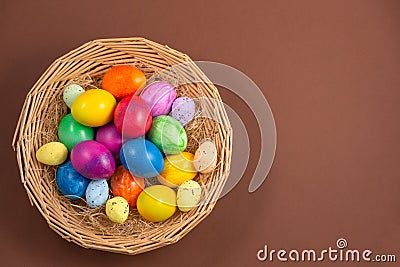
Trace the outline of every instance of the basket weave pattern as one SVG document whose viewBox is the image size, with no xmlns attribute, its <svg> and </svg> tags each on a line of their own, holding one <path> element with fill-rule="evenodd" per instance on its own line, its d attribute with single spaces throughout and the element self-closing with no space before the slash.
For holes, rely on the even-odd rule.
<svg viewBox="0 0 400 267">
<path fill-rule="evenodd" d="M 90 209 L 83 200 L 73 202 L 62 196 L 58 191 L 55 182 L 56 167 L 46 166 L 36 160 L 35 153 L 39 147 L 46 143 L 57 140 L 57 130 L 60 120 L 68 112 L 67 107 L 62 100 L 62 93 L 65 86 L 72 83 L 79 83 L 86 89 L 99 87 L 103 74 L 114 65 L 129 64 L 141 69 L 145 74 L 147 79 L 156 77 L 169 82 L 176 86 L 178 96 L 188 96 L 192 98 L 210 98 L 220 101 L 220 96 L 217 89 L 197 67 L 187 55 L 170 48 L 142 38 L 121 38 L 119 39 L 102 39 L 89 42 L 57 59 L 44 73 L 29 92 L 24 103 L 14 136 L 13 145 L 16 152 L 22 182 L 29 197 L 31 204 L 36 206 L 51 228 L 64 238 L 84 247 L 126 254 L 137 254 L 177 242 L 209 214 L 212 210 L 228 177 L 231 157 L 232 136 L 230 124 L 223 105 L 212 106 L 205 104 L 196 107 L 199 113 L 211 113 L 219 118 L 219 123 L 207 118 L 197 118 L 185 127 L 188 137 L 187 151 L 194 153 L 201 140 L 208 138 L 213 140 L 218 149 L 218 162 L 214 172 L 207 174 L 200 174 L 194 179 L 203 186 L 202 200 L 206 203 L 186 213 L 177 211 L 173 217 L 162 223 L 151 223 L 141 218 L 136 210 L 132 210 L 127 221 L 122 224 L 111 223 L 106 217 L 104 208 Z M 162 71 L 182 63 L 190 63 L 173 71 Z M 194 80 L 203 82 L 189 82 Z"/>
</svg>

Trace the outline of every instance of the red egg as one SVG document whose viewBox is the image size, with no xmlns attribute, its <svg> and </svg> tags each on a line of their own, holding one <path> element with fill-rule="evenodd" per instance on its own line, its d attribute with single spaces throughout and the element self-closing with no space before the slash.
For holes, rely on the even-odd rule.
<svg viewBox="0 0 400 267">
<path fill-rule="evenodd" d="M 130 95 L 122 99 L 118 104 L 114 112 L 114 123 L 120 133 L 124 136 L 130 138 L 137 138 L 143 136 L 149 129 L 151 125 L 152 121 L 152 116 L 148 104 L 141 98 L 137 96 Z"/>
<path fill-rule="evenodd" d="M 126 170 L 123 166 L 119 166 L 114 174 L 111 178 L 110 182 L 113 195 L 123 197 L 128 202 L 130 207 L 133 208 L 136 206 L 136 202 L 138 197 L 142 191 L 144 187 L 144 179 L 142 178 L 133 177 L 128 170 Z"/>
</svg>

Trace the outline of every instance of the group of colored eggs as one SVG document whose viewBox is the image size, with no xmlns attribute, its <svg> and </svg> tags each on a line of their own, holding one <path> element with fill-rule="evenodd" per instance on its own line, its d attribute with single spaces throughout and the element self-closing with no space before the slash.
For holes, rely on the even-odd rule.
<svg viewBox="0 0 400 267">
<path fill-rule="evenodd" d="M 121 223 L 128 218 L 129 210 L 136 207 L 140 215 L 149 221 L 156 222 L 164 221 L 173 215 L 177 207 L 186 213 L 198 204 L 201 194 L 201 186 L 193 180 L 198 172 L 205 173 L 211 172 L 215 168 L 217 161 L 217 150 L 212 140 L 203 140 L 194 155 L 185 151 L 188 140 L 184 127 L 195 117 L 195 102 L 187 97 L 177 97 L 175 88 L 170 83 L 159 81 L 146 86 L 146 77 L 142 71 L 130 65 L 117 65 L 107 71 L 102 80 L 102 89 L 92 89 L 85 91 L 79 84 L 72 84 L 66 87 L 63 93 L 63 100 L 72 111 L 61 119 L 58 129 L 59 142 L 51 142 L 40 147 L 36 153 L 37 160 L 48 165 L 59 165 L 56 175 L 56 182 L 60 192 L 72 200 L 85 198 L 88 206 L 94 208 L 106 205 L 106 214 L 111 221 Z M 156 177 L 160 184 L 145 187 L 145 179 Z"/>
</svg>

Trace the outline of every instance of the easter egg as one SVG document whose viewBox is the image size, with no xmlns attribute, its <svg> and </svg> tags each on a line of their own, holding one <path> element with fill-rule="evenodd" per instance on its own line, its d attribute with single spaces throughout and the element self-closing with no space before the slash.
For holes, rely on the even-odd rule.
<svg viewBox="0 0 400 267">
<path fill-rule="evenodd" d="M 85 91 L 80 85 L 76 84 L 69 84 L 65 89 L 63 93 L 63 99 L 66 104 L 69 108 L 71 108 L 73 103 L 78 96 L 85 92 Z"/>
<path fill-rule="evenodd" d="M 102 126 L 106 124 L 111 121 L 113 117 L 113 113 L 116 105 L 116 101 L 112 94 L 104 90 L 98 89 L 91 89 L 83 93 L 76 98 L 72 105 L 71 111 L 72 115 L 76 121 L 84 125 L 92 127 L 97 127 Z"/>
<path fill-rule="evenodd" d="M 190 180 L 183 183 L 178 187 L 177 194 L 177 203 L 179 210 L 185 212 L 189 211 L 193 208 L 199 203 L 201 195 L 201 187 L 196 181 Z"/>
<path fill-rule="evenodd" d="M 126 96 L 133 94 L 138 90 L 140 90 L 145 87 L 146 81 L 146 77 L 142 71 L 132 66 L 128 65 L 119 65 L 113 67 L 105 73 L 102 82 L 102 89 L 106 90 L 112 94 L 116 99 L 121 99 Z"/>
<path fill-rule="evenodd" d="M 106 179 L 102 179 L 98 180 L 91 180 L 87 186 L 85 195 L 87 203 L 89 207 L 94 208 L 104 205 L 108 199 L 109 195 L 109 187 Z"/>
<path fill-rule="evenodd" d="M 172 105 L 172 109 L 170 115 L 181 123 L 181 125 L 185 126 L 187 124 L 194 118 L 195 114 L 195 104 L 193 100 L 188 97 L 180 97 L 176 99 L 175 100 Z"/>
<path fill-rule="evenodd" d="M 142 193 L 139 196 L 137 202 L 137 208 L 140 215 L 147 220 L 153 222 L 159 222 L 164 221 L 169 218 L 175 213 L 176 209 L 176 195 L 175 191 L 168 187 L 161 185 L 154 185 L 144 189 Z"/>
<path fill-rule="evenodd" d="M 87 140 L 93 140 L 94 136 L 94 130 L 90 127 L 83 125 L 79 123 L 73 118 L 71 114 L 66 114 L 68 115 L 64 116 L 60 122 L 58 129 L 58 136 L 60 141 L 67 147 L 70 152 L 74 146 L 80 142 Z"/>
<path fill-rule="evenodd" d="M 164 163 L 162 155 L 158 148 L 151 142 L 142 138 L 138 138 L 136 139 L 132 139 L 126 142 L 122 147 L 120 153 L 120 160 L 124 167 L 130 171 L 132 175 L 145 178 L 155 177 L 162 171 L 164 167 Z"/>
<path fill-rule="evenodd" d="M 176 97 L 176 91 L 173 85 L 167 82 L 154 82 L 146 87 L 141 94 L 140 97 L 145 100 L 151 109 L 151 113 L 153 117 L 164 115 L 168 114 L 170 112 L 172 104 Z"/>
<path fill-rule="evenodd" d="M 62 163 L 67 159 L 68 153 L 67 147 L 63 144 L 59 142 L 51 142 L 42 146 L 37 150 L 36 154 L 36 158 L 38 161 L 47 165 L 58 165 Z"/>
<path fill-rule="evenodd" d="M 70 160 L 69 160 L 57 168 L 56 177 L 56 181 L 59 191 L 65 196 L 73 200 L 79 199 L 84 196 L 85 192 L 90 180 L 84 177 L 75 170 Z"/>
<path fill-rule="evenodd" d="M 201 173 L 207 173 L 211 172 L 215 168 L 217 161 L 217 149 L 213 141 L 209 140 L 204 140 L 199 146 L 195 153 L 194 160 L 195 161 L 193 161 L 195 169 Z"/>
<path fill-rule="evenodd" d="M 142 98 L 135 96 L 130 95 L 122 99 L 118 104 L 115 110 L 114 115 L 114 123 L 120 133 L 124 136 L 128 138 L 136 138 L 144 135 L 149 129 L 151 125 L 152 119 L 150 108 L 146 102 Z"/>
<path fill-rule="evenodd" d="M 186 181 L 191 180 L 196 176 L 197 172 L 193 165 L 194 154 L 187 152 L 183 152 L 178 154 L 166 156 L 164 160 L 164 168 L 158 177 L 159 182 L 162 184 L 173 188 L 181 184 Z"/>
<path fill-rule="evenodd" d="M 128 170 L 123 167 L 124 166 L 119 166 L 114 174 L 110 180 L 111 190 L 114 196 L 120 196 L 124 198 L 128 203 L 131 209 L 136 206 L 136 202 L 139 195 L 144 189 L 144 179 L 142 178 L 133 177 Z"/>
<path fill-rule="evenodd" d="M 110 199 L 106 202 L 106 214 L 109 219 L 114 222 L 119 223 L 123 223 L 128 218 L 129 212 L 129 205 L 127 201 L 123 198 L 118 196 Z"/>
<path fill-rule="evenodd" d="M 160 150 L 167 154 L 174 154 L 178 153 L 182 151 L 186 148 L 187 144 L 187 136 L 185 130 L 179 122 L 175 119 L 170 116 L 163 115 L 154 118 L 152 124 L 148 133 L 148 139 L 154 143 Z"/>
<path fill-rule="evenodd" d="M 87 178 L 91 179 L 96 180 L 104 178 L 108 178 L 112 176 L 115 170 L 115 162 L 113 157 L 110 151 L 103 145 L 98 142 L 91 140 L 81 142 L 74 146 L 71 152 L 71 161 L 75 169 L 82 175 Z"/>
<path fill-rule="evenodd" d="M 96 141 L 102 144 L 114 155 L 118 155 L 122 145 L 122 136 L 113 123 L 110 123 L 106 125 L 99 128 L 98 129 L 96 135 Z"/>
</svg>

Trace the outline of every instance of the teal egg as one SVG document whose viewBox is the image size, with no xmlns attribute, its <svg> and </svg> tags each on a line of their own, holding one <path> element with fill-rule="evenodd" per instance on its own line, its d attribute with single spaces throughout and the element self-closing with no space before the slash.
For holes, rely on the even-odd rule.
<svg viewBox="0 0 400 267">
<path fill-rule="evenodd" d="M 59 125 L 58 131 L 58 135 L 60 142 L 64 144 L 70 152 L 74 146 L 79 143 L 86 140 L 94 140 L 94 132 L 93 128 L 83 125 L 79 123 L 73 118 L 71 114 L 67 114 L 67 115 L 63 117 Z"/>
<path fill-rule="evenodd" d="M 187 145 L 187 136 L 185 130 L 179 122 L 174 118 L 170 116 L 163 115 L 153 118 L 153 120 L 150 129 L 148 133 L 148 139 L 152 142 L 162 151 L 166 154 L 175 154 L 179 153 L 185 149 Z"/>
</svg>

